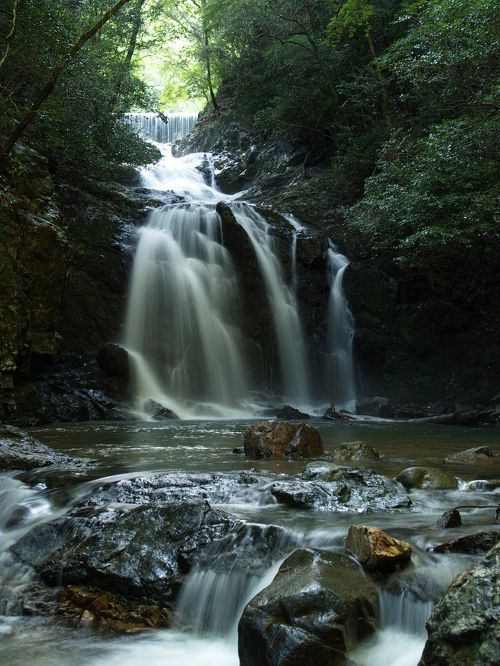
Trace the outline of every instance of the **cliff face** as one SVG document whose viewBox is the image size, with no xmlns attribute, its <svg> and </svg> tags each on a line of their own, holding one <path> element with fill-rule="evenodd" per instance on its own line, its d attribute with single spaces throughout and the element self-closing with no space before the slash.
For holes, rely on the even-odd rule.
<svg viewBox="0 0 500 666">
<path fill-rule="evenodd" d="M 440 402 L 441 409 L 447 407 L 447 403 L 470 404 L 487 399 L 499 392 L 498 369 L 500 365 L 500 275 L 495 267 L 474 256 L 454 257 L 452 252 L 437 274 L 431 275 L 417 269 L 402 271 L 394 258 L 376 256 L 362 240 L 347 231 L 345 220 L 339 213 L 328 171 L 320 162 L 311 164 L 306 147 L 272 140 L 233 124 L 227 126 L 204 119 L 181 147 L 183 153 L 199 150 L 212 151 L 215 170 L 222 190 L 232 192 L 244 189 L 246 199 L 283 213 L 291 213 L 332 240 L 352 261 L 345 274 L 344 286 L 356 323 L 355 349 L 360 393 L 364 395 L 385 395 L 395 402 Z M 314 301 L 325 302 L 319 285 L 308 274 L 308 266 L 300 266 L 302 285 L 310 287 L 297 291 L 301 308 L 307 310 Z M 309 326 L 309 334 L 321 335 L 321 321 L 315 331 Z"/>
<path fill-rule="evenodd" d="M 119 416 L 116 409 L 127 396 L 126 382 L 106 376 L 99 368 L 96 360 L 99 349 L 107 342 L 119 339 L 125 304 L 128 272 L 135 238 L 135 226 L 142 223 L 151 204 L 147 197 L 131 188 L 88 180 L 75 184 L 60 181 L 51 174 L 46 159 L 21 143 L 4 178 L 5 185 L 0 208 L 0 358 L 0 419 L 23 424 L 62 420 L 84 420 L 88 418 L 115 418 Z"/>
</svg>

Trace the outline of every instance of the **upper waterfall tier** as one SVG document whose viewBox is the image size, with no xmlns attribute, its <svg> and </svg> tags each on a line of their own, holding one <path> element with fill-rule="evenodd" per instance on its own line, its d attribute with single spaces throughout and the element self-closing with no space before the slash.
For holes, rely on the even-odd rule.
<svg viewBox="0 0 500 666">
<path fill-rule="evenodd" d="M 145 139 L 159 143 L 172 143 L 186 136 L 194 127 L 198 119 L 198 113 L 169 113 L 164 115 L 167 119 L 167 124 L 158 113 L 149 112 L 147 113 L 128 113 L 125 117 L 127 122 Z"/>
</svg>

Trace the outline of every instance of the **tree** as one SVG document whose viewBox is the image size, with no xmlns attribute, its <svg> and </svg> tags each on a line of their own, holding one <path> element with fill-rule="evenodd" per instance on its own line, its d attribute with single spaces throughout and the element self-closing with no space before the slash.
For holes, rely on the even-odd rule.
<svg viewBox="0 0 500 666">
<path fill-rule="evenodd" d="M 28 126 L 33 122 L 41 106 L 53 91 L 61 74 L 69 62 L 88 41 L 97 34 L 100 30 L 129 0 L 118 0 L 115 5 L 105 12 L 93 26 L 82 34 L 77 41 L 58 62 L 52 71 L 50 78 L 48 80 L 33 102 L 30 109 L 19 122 L 0 149 L 0 160 L 4 160 Z"/>
</svg>

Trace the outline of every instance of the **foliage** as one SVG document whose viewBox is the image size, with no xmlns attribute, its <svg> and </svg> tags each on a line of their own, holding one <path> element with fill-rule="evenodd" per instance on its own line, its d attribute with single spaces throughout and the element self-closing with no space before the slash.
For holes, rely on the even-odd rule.
<svg viewBox="0 0 500 666">
<path fill-rule="evenodd" d="M 156 158 L 156 151 L 135 136 L 121 121 L 123 113 L 134 106 L 151 105 L 151 94 L 135 72 L 135 66 L 127 57 L 139 0 L 132 0 L 94 38 L 87 43 L 69 63 L 62 74 L 54 91 L 43 104 L 28 136 L 33 145 L 47 155 L 55 166 L 66 169 L 111 172 L 121 163 L 147 163 Z M 0 133 L 6 136 L 30 107 L 55 65 L 84 31 L 88 29 L 111 4 L 105 0 L 26 0 L 17 7 L 16 31 L 11 40 L 9 54 L 0 69 Z M 11 15 L 12 0 L 0 0 L 1 34 L 6 34 L 4 24 Z"/>
</svg>

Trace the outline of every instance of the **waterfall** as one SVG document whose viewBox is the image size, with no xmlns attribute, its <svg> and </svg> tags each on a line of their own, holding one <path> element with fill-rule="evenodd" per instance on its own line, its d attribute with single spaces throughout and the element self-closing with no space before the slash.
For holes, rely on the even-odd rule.
<svg viewBox="0 0 500 666">
<path fill-rule="evenodd" d="M 172 143 L 184 137 L 192 130 L 198 119 L 198 113 L 169 113 L 164 115 L 169 122 L 165 123 L 158 113 L 148 112 L 150 113 L 129 113 L 125 115 L 126 122 L 131 125 L 134 130 L 144 138 L 157 143 Z"/>
<path fill-rule="evenodd" d="M 284 281 L 268 223 L 254 208 L 246 204 L 239 203 L 233 205 L 233 212 L 240 225 L 245 229 L 254 249 L 266 288 L 274 324 L 275 333 L 278 344 L 281 372 L 283 383 L 283 398 L 298 401 L 304 406 L 309 400 L 309 381 L 305 348 L 295 294 L 289 290 Z"/>
<path fill-rule="evenodd" d="M 147 411 L 146 402 L 151 399 L 173 411 L 182 418 L 195 415 L 201 409 L 202 413 L 219 415 L 218 405 L 228 410 L 241 404 L 247 393 L 246 378 L 240 333 L 234 325 L 237 296 L 236 274 L 229 254 L 221 244 L 221 221 L 213 205 L 177 204 L 153 210 L 147 226 L 142 229 L 134 263 L 126 324 L 125 346 L 131 352 L 136 371 L 135 378 L 136 405 L 139 411 Z"/>
<path fill-rule="evenodd" d="M 343 288 L 343 280 L 345 271 L 349 263 L 348 259 L 338 251 L 336 247 L 330 242 L 328 252 L 328 259 L 330 286 L 330 294 L 328 308 L 327 357 L 326 366 L 327 370 L 325 391 L 337 409 L 346 409 L 350 411 L 355 411 L 356 405 L 356 395 L 353 360 L 353 351 L 354 321 Z"/>
<path fill-rule="evenodd" d="M 251 344 L 240 329 L 238 278 L 231 256 L 223 244 L 222 223 L 215 205 L 221 200 L 228 204 L 237 222 L 248 236 L 266 292 L 280 372 L 278 385 L 272 387 L 282 400 L 307 410 L 311 405 L 310 365 L 297 300 L 297 238 L 305 229 L 304 225 L 290 214 L 284 217 L 293 228 L 291 252 L 292 263 L 290 285 L 285 281 L 279 255 L 281 241 L 273 236 L 271 225 L 253 205 L 236 201 L 238 195 L 223 195 L 216 187 L 212 156 L 199 152 L 179 158 L 172 157 L 171 144 L 160 145 L 162 158 L 156 165 L 141 170 L 143 184 L 148 189 L 172 193 L 183 198 L 183 203 L 170 204 L 152 211 L 146 226 L 141 230 L 131 278 L 125 329 L 124 344 L 130 353 L 136 409 L 138 413 L 155 413 L 151 400 L 168 409 L 181 418 L 253 416 L 251 392 L 262 391 L 263 385 L 250 385 L 245 351 Z M 343 272 L 349 261 L 331 245 L 327 255 L 331 288 L 329 307 L 324 389 L 322 397 L 342 408 L 354 409 L 355 393 L 352 353 L 353 321 L 342 287 Z M 129 114 L 128 121 L 145 135 L 160 141 L 171 141 L 171 135 L 165 135 L 165 125 L 155 114 Z M 171 132 L 185 132 L 196 120 L 195 115 L 169 114 Z"/>
</svg>

